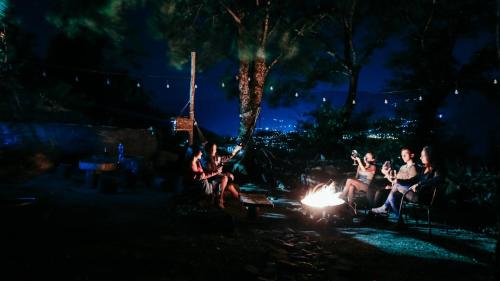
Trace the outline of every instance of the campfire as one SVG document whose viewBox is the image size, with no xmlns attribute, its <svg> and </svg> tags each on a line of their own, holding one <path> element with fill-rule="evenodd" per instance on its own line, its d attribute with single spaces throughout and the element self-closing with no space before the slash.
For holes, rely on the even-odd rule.
<svg viewBox="0 0 500 281">
<path fill-rule="evenodd" d="M 319 219 L 318 222 L 333 222 L 335 225 L 337 222 L 352 223 L 353 210 L 349 207 L 347 205 L 343 199 L 339 198 L 341 192 L 336 192 L 335 186 L 335 182 L 332 181 L 326 184 L 320 184 L 308 191 L 305 197 L 301 200 L 303 213 L 313 219 Z"/>
<path fill-rule="evenodd" d="M 311 207 L 322 208 L 327 207 L 331 207 L 343 204 L 346 202 L 338 196 L 342 193 L 340 192 L 336 192 L 335 187 L 335 182 L 332 181 L 330 184 L 322 184 L 318 185 L 309 191 L 306 195 L 300 202 Z"/>
</svg>

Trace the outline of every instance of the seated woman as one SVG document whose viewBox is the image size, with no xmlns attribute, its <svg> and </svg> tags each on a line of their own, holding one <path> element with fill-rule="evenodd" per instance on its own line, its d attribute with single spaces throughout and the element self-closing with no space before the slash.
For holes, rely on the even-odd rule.
<svg viewBox="0 0 500 281">
<path fill-rule="evenodd" d="M 190 163 L 190 167 L 187 174 L 187 181 L 192 184 L 190 185 L 195 188 L 194 192 L 198 194 L 211 195 L 214 193 L 214 188 L 212 184 L 207 180 L 221 174 L 222 172 L 222 167 L 216 170 L 211 172 L 205 172 L 202 167 L 200 160 L 202 156 L 202 150 L 198 147 L 194 147 L 193 150 Z"/>
<path fill-rule="evenodd" d="M 412 185 L 418 182 L 419 178 L 418 168 L 414 162 L 414 153 L 408 148 L 402 148 L 401 151 L 401 157 L 405 164 L 406 165 L 401 166 L 397 174 L 389 168 L 383 168 L 382 172 L 386 177 L 392 184 L 386 187 L 388 189 L 392 189 L 382 207 L 374 208 L 371 211 L 376 214 L 386 214 L 390 210 L 396 214 L 396 216 L 399 216 L 399 207 L 396 203 L 396 197 L 398 192 L 402 194 L 409 190 Z"/>
<path fill-rule="evenodd" d="M 441 183 L 443 179 L 442 172 L 436 163 L 431 146 L 425 146 L 422 150 L 420 159 L 424 167 L 424 172 L 420 176 L 419 180 L 416 184 L 412 185 L 406 195 L 406 198 L 413 202 L 417 202 L 423 196 L 432 196 L 430 188 L 431 188 Z"/>
<path fill-rule="evenodd" d="M 206 144 L 205 150 L 207 154 L 206 157 L 206 163 L 205 168 L 208 173 L 222 169 L 222 165 L 227 162 L 231 159 L 241 150 L 241 146 L 237 146 L 230 155 L 226 156 L 219 156 L 217 153 L 217 145 L 213 143 Z M 224 195 L 226 188 L 235 199 L 239 198 L 239 194 L 234 185 L 229 182 L 234 180 L 234 176 L 229 172 L 224 172 L 212 178 L 213 184 L 220 184 L 220 188 L 219 207 L 224 209 Z"/>
<path fill-rule="evenodd" d="M 371 182 L 374 176 L 376 171 L 375 160 L 373 153 L 367 152 L 363 160 L 364 164 L 362 163 L 360 158 L 358 157 L 351 156 L 352 159 L 357 162 L 358 166 L 356 177 L 355 180 L 351 178 L 347 179 L 346 183 L 340 197 L 347 199 L 348 204 L 352 205 L 353 198 L 356 191 L 365 191 L 368 195 L 368 189 Z"/>
</svg>

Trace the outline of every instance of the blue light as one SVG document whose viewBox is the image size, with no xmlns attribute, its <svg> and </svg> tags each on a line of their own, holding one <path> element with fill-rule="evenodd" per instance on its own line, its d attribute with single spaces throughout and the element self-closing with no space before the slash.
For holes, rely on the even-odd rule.
<svg viewBox="0 0 500 281">
<path fill-rule="evenodd" d="M 441 120 L 443 118 L 443 114 L 439 114 L 438 116 Z"/>
</svg>

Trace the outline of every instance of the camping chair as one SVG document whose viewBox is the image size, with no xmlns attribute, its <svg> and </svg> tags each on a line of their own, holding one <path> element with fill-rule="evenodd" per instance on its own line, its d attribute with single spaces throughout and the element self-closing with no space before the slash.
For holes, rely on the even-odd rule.
<svg viewBox="0 0 500 281">
<path fill-rule="evenodd" d="M 375 195 L 375 188 L 377 180 L 373 180 L 377 177 L 374 174 L 373 176 L 369 178 L 368 190 L 367 192 L 363 191 L 358 191 L 354 192 L 353 200 L 355 209 L 355 213 L 357 214 L 358 205 L 359 206 L 365 210 L 365 214 L 367 214 L 371 207 L 372 207 Z M 357 179 L 357 173 L 356 175 L 355 179 L 356 177 Z"/>
<path fill-rule="evenodd" d="M 407 196 L 411 190 L 406 191 L 402 196 L 400 205 L 399 212 L 398 222 L 405 222 L 408 216 L 406 210 L 409 205 L 414 212 L 413 216 L 415 219 L 415 225 L 418 226 L 418 217 L 416 214 L 416 209 L 422 209 L 426 210 L 427 214 L 427 224 L 429 235 L 431 235 L 431 212 L 433 205 L 435 201 L 438 190 L 438 184 L 433 187 L 426 192 L 419 191 L 421 192 L 413 193 L 415 195 L 411 197 Z"/>
</svg>

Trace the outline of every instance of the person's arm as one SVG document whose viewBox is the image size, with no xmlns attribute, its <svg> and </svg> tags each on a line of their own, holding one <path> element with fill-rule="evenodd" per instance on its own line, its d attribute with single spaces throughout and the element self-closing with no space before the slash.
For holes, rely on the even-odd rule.
<svg viewBox="0 0 500 281">
<path fill-rule="evenodd" d="M 230 155 L 221 156 L 221 163 L 224 163 L 230 161 L 242 148 L 241 146 L 237 145 L 234 149 Z"/>
<path fill-rule="evenodd" d="M 432 187 L 442 182 L 443 178 L 440 172 L 438 171 L 434 171 L 433 174 L 433 176 L 428 178 L 423 179 L 411 187 L 414 192 L 418 192 L 424 189 L 426 189 L 430 187 Z"/>
<path fill-rule="evenodd" d="M 191 167 L 193 172 L 195 175 L 195 179 L 203 180 L 214 176 L 220 173 L 220 169 L 219 168 L 216 172 L 210 173 L 206 173 L 203 171 L 200 172 L 196 163 L 192 163 Z"/>
</svg>

